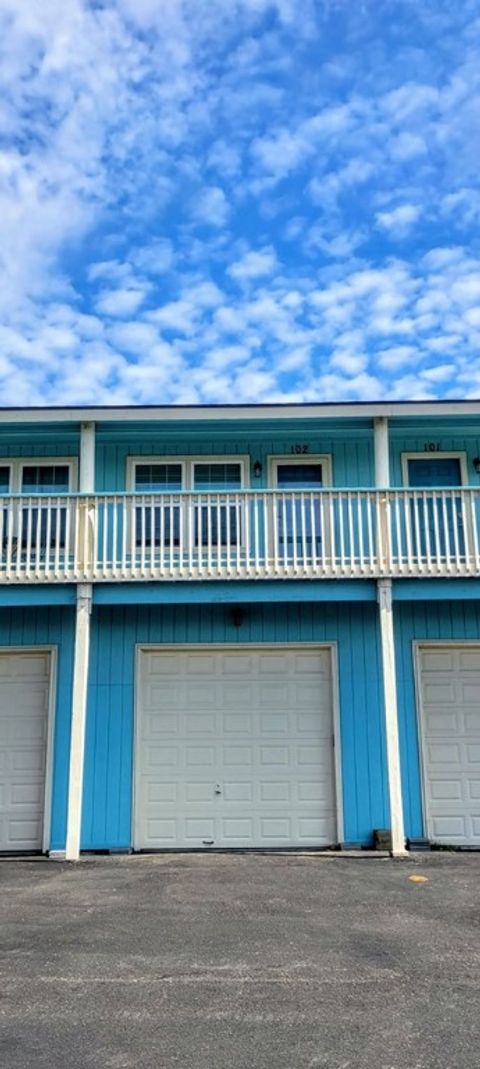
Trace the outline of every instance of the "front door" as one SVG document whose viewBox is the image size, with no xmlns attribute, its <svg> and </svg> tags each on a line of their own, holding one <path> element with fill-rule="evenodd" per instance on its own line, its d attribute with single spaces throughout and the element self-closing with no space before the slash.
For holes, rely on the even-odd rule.
<svg viewBox="0 0 480 1069">
<path fill-rule="evenodd" d="M 413 550 L 422 557 L 430 555 L 439 558 L 465 554 L 465 538 L 461 498 L 447 494 L 434 496 L 417 494 L 411 502 L 410 510 Z M 427 456 L 408 459 L 408 481 L 410 487 L 425 490 L 430 488 L 438 490 L 458 487 L 462 485 L 462 475 L 459 457 L 433 457 Z"/>
<path fill-rule="evenodd" d="M 279 460 L 275 462 L 276 488 L 289 494 L 279 498 L 277 506 L 276 524 L 277 552 L 280 559 L 285 563 L 291 563 L 301 559 L 305 564 L 314 561 L 322 554 L 322 544 L 324 537 L 320 496 L 312 497 L 310 492 L 321 489 L 324 484 L 324 466 L 322 462 L 313 460 L 303 461 Z"/>
</svg>

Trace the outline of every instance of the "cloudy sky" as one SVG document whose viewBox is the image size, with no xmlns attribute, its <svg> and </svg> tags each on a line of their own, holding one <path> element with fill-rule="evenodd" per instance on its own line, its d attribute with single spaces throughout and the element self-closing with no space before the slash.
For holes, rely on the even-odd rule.
<svg viewBox="0 0 480 1069">
<path fill-rule="evenodd" d="M 456 397 L 480 396 L 480 6 L 473 0 L 231 0 L 0 0 L 0 404 L 199 402 Z"/>
</svg>

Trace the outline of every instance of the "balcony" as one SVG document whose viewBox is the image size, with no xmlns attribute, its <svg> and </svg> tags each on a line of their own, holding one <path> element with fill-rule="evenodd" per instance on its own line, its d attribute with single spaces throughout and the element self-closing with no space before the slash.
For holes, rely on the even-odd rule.
<svg viewBox="0 0 480 1069">
<path fill-rule="evenodd" d="M 0 499 L 0 584 L 88 582 L 303 579 L 480 576 L 480 489 L 458 488 L 445 490 L 346 490 L 197 493 L 7 496 Z"/>
</svg>

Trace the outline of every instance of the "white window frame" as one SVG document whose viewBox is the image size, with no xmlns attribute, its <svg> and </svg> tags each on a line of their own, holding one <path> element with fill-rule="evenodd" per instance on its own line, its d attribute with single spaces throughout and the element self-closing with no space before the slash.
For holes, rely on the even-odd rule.
<svg viewBox="0 0 480 1069">
<path fill-rule="evenodd" d="M 163 494 L 174 497 L 186 493 L 193 493 L 203 496 L 210 493 L 215 494 L 240 494 L 249 487 L 247 482 L 250 465 L 250 457 L 245 455 L 176 455 L 172 456 L 154 455 L 147 456 L 133 456 L 127 458 L 127 490 L 131 493 L 137 493 L 146 497 L 150 494 L 159 495 Z M 173 464 L 180 465 L 182 470 L 182 490 L 173 490 L 151 491 L 147 489 L 140 491 L 135 491 L 135 473 L 136 467 L 141 464 Z M 222 464 L 236 464 L 240 465 L 241 485 L 238 490 L 226 490 L 210 491 L 206 489 L 200 490 L 193 490 L 195 464 L 209 464 L 217 463 Z M 243 547 L 245 526 L 241 523 L 241 542 L 238 548 Z M 128 537 L 131 538 L 132 529 L 129 521 Z M 189 531 L 187 538 L 192 538 L 193 534 Z M 195 549 L 202 549 L 200 545 Z"/>
<path fill-rule="evenodd" d="M 146 456 L 132 456 L 127 458 L 127 490 L 135 493 L 135 470 L 137 465 L 144 464 L 174 464 L 181 465 L 182 471 L 182 491 L 152 491 L 144 490 L 145 494 L 152 493 L 181 493 L 185 492 L 208 493 L 209 491 L 193 490 L 194 480 L 194 465 L 203 463 L 208 464 L 216 463 L 223 464 L 239 464 L 241 473 L 241 486 L 238 491 L 210 491 L 216 493 L 240 492 L 249 486 L 248 480 L 250 464 L 250 457 L 245 455 L 179 455 L 175 456 L 150 455 Z"/>
<path fill-rule="evenodd" d="M 22 477 L 24 468 L 31 466 L 35 467 L 48 466 L 69 467 L 69 486 L 68 493 L 76 492 L 78 485 L 78 457 L 53 457 L 47 456 L 21 457 L 0 457 L 0 467 L 8 467 L 10 471 L 10 482 L 8 495 L 22 494 Z M 55 497 L 55 493 L 44 494 L 37 495 Z M 26 496 L 38 496 L 33 493 Z"/>
<path fill-rule="evenodd" d="M 296 466 L 318 464 L 322 466 L 322 487 L 332 487 L 332 459 L 330 454 L 314 454 L 307 453 L 295 455 L 291 454 L 281 455 L 271 455 L 267 457 L 268 473 L 268 486 L 272 489 L 278 489 L 278 466 Z"/>
<path fill-rule="evenodd" d="M 461 486 L 468 486 L 468 470 L 467 455 L 465 451 L 456 451 L 452 450 L 440 451 L 431 451 L 426 450 L 418 452 L 404 452 L 401 454 L 402 476 L 403 487 L 409 487 L 409 460 L 435 460 L 454 459 L 459 460 L 460 466 Z M 450 489 L 446 486 L 445 489 Z"/>
</svg>

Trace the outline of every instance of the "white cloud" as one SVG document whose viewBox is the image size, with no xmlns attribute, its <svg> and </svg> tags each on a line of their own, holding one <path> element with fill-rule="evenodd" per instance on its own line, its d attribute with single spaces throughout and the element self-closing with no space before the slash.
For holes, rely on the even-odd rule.
<svg viewBox="0 0 480 1069">
<path fill-rule="evenodd" d="M 203 190 L 195 201 L 192 207 L 192 213 L 198 222 L 207 225 L 217 227 L 222 227 L 226 225 L 230 214 L 230 207 L 224 192 L 220 187 L 211 187 Z"/>
<path fill-rule="evenodd" d="M 419 218 L 420 214 L 420 209 L 418 205 L 408 204 L 404 204 L 390 211 L 378 212 L 376 218 L 378 225 L 394 237 L 404 236 L 409 231 Z"/>
<path fill-rule="evenodd" d="M 236 261 L 227 268 L 227 274 L 237 281 L 241 282 L 253 280 L 271 274 L 275 269 L 277 265 L 277 257 L 272 247 L 259 250 L 251 250 L 247 252 L 237 261 Z"/>
<path fill-rule="evenodd" d="M 130 316 L 138 310 L 145 298 L 145 291 L 140 289 L 125 288 L 107 291 L 103 291 L 97 299 L 95 303 L 95 307 L 98 313 L 113 317 L 117 317 Z"/>
<path fill-rule="evenodd" d="M 296 0 L 213 0 L 206 5 L 190 0 L 107 0 L 103 3 L 4 0 L 0 7 L 0 248 L 1 286 L 0 381 L 4 403 L 161 400 L 339 399 L 473 390 L 480 342 L 480 262 L 466 247 L 480 214 L 477 138 L 480 80 L 476 50 L 478 24 L 444 3 L 434 19 L 420 4 L 425 50 L 419 49 L 411 24 L 392 23 L 396 52 L 386 38 L 378 50 L 378 21 L 366 3 L 361 12 L 363 49 L 350 46 L 358 40 L 358 16 L 345 5 L 330 4 L 331 35 L 316 4 L 304 3 L 300 21 Z M 402 240 L 397 259 L 392 258 L 392 241 Z"/>
</svg>

